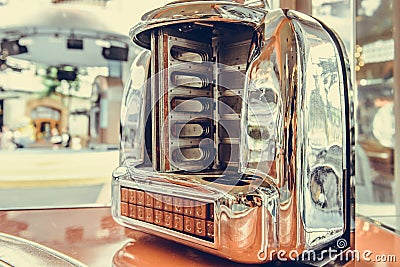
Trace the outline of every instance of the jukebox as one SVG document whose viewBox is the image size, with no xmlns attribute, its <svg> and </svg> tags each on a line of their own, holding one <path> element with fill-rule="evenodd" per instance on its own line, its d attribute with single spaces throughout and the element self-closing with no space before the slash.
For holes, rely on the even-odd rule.
<svg viewBox="0 0 400 267">
<path fill-rule="evenodd" d="M 349 99 L 351 87 L 348 64 L 341 41 L 335 33 L 322 23 L 310 17 L 291 10 L 271 10 L 265 1 L 177 1 L 145 14 L 140 23 L 131 29 L 130 37 L 144 49 L 132 64 L 130 80 L 126 84 L 122 103 L 121 118 L 120 166 L 113 172 L 113 216 L 120 224 L 184 244 L 234 261 L 246 263 L 261 263 L 278 259 L 299 259 L 305 251 L 323 251 L 329 248 L 339 253 L 349 247 L 350 220 L 351 120 Z"/>
</svg>

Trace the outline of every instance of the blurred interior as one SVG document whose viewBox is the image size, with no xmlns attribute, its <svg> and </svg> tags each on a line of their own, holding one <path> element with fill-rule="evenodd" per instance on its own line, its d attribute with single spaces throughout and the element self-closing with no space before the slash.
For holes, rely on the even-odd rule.
<svg viewBox="0 0 400 267">
<path fill-rule="evenodd" d="M 0 172 L 0 209 L 9 209 L 35 207 L 109 205 L 111 196 L 110 187 L 111 172 L 118 164 L 120 109 L 125 78 L 129 72 L 132 61 L 141 50 L 130 41 L 128 34 L 130 27 L 139 21 L 142 14 L 149 9 L 162 5 L 166 1 L 157 1 L 137 8 L 132 12 L 134 4 L 129 1 L 111 1 L 105 0 L 85 1 L 59 1 L 41 0 L 34 2 L 23 0 L 8 0 L 0 2 Z M 27 197 L 21 198 L 21 193 Z"/>
</svg>

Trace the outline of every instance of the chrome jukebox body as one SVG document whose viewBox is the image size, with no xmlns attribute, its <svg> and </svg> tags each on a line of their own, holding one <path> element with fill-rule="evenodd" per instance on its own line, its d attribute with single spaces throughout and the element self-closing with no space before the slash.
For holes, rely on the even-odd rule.
<svg viewBox="0 0 400 267">
<path fill-rule="evenodd" d="M 350 202 L 350 117 L 349 92 L 351 88 L 346 58 L 340 40 L 329 28 L 311 17 L 289 10 L 269 10 L 262 1 L 249 1 L 253 4 L 240 4 L 233 1 L 179 1 L 147 13 L 140 24 L 131 29 L 132 40 L 145 49 L 132 64 L 131 77 L 125 88 L 121 117 L 121 165 L 113 172 L 113 216 L 121 224 L 188 245 L 235 261 L 247 263 L 260 263 L 276 259 L 278 250 L 282 257 L 291 258 L 308 250 L 320 251 L 335 245 L 338 240 L 349 242 Z M 337 247 L 344 250 L 347 246 L 342 244 Z"/>
</svg>

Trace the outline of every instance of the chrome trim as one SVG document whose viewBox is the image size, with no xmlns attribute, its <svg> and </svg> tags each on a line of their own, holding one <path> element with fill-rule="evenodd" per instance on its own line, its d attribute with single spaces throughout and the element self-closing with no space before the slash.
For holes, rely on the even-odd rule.
<svg viewBox="0 0 400 267">
<path fill-rule="evenodd" d="M 278 249 L 278 198 L 279 200 L 278 192 L 273 186 L 266 184 L 261 188 L 249 194 L 233 193 L 226 195 L 216 192 L 212 195 L 208 194 L 191 194 L 186 190 L 174 191 L 174 189 L 179 189 L 179 186 L 169 186 L 165 184 L 157 186 L 150 184 L 145 185 L 142 181 L 133 179 L 125 174 L 121 174 L 121 176 L 114 176 L 112 184 L 113 199 L 112 197 L 113 208 L 112 213 L 117 222 L 125 226 L 166 238 L 175 240 L 186 245 L 192 246 L 203 251 L 232 259 L 239 262 L 252 263 L 263 262 L 269 259 L 269 251 Z M 181 197 L 190 197 L 194 199 L 208 201 L 213 200 L 215 205 L 214 216 L 214 242 L 207 241 L 186 234 L 171 230 L 149 223 L 121 216 L 120 203 L 121 198 L 120 193 L 121 186 L 151 190 L 152 192 L 163 193 L 170 192 Z"/>
</svg>

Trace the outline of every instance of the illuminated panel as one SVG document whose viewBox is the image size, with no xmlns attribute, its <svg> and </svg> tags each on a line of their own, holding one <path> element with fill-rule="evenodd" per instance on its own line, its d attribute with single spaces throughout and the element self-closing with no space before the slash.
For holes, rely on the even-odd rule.
<svg viewBox="0 0 400 267">
<path fill-rule="evenodd" d="M 121 216 L 141 221 L 161 227 L 177 231 L 177 232 L 213 242 L 214 240 L 214 207 L 212 203 L 207 203 L 181 197 L 171 196 L 164 194 L 160 194 L 131 188 L 121 187 Z"/>
</svg>

